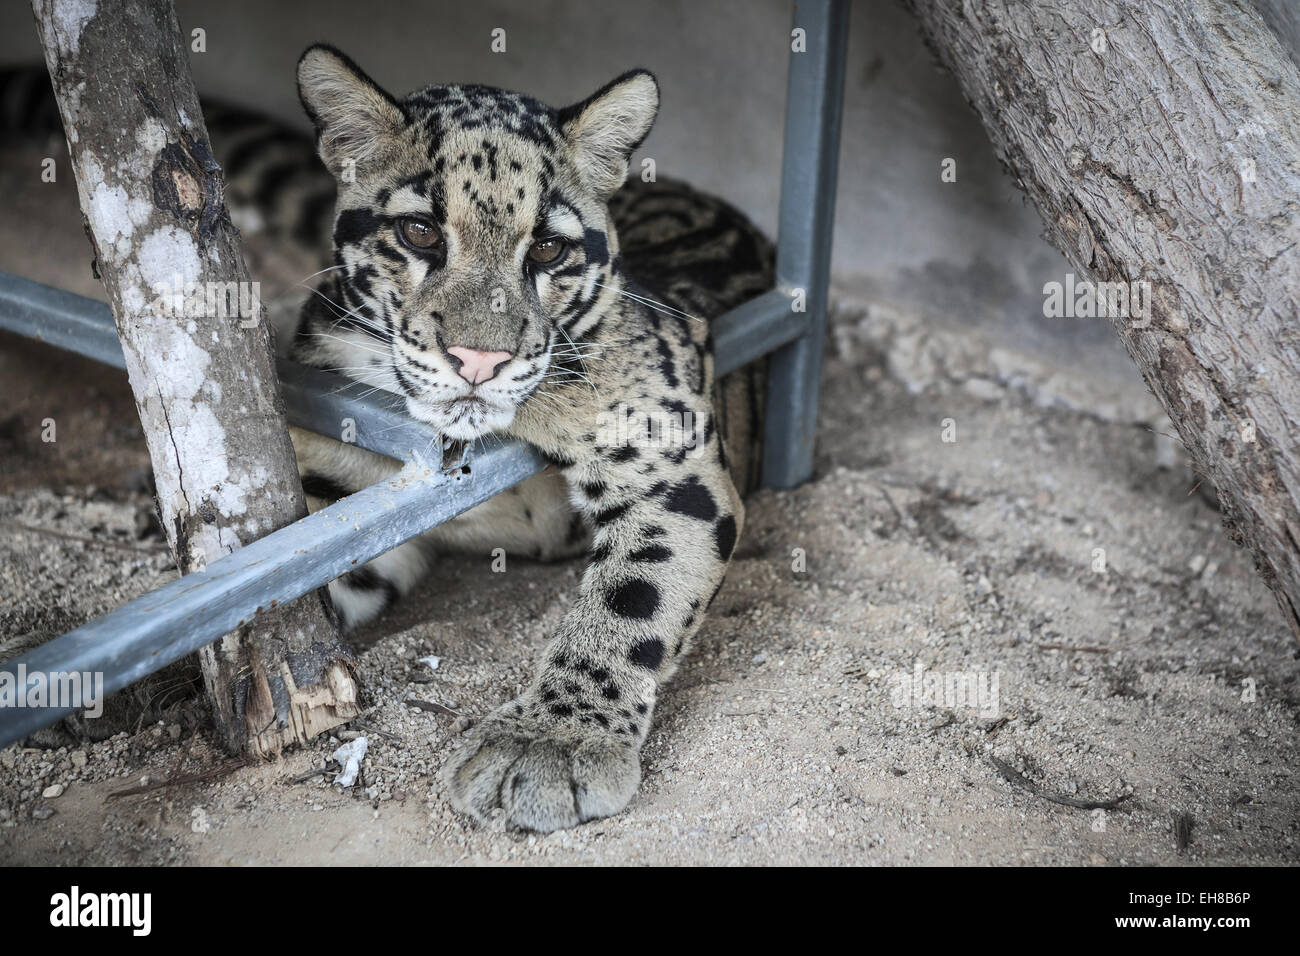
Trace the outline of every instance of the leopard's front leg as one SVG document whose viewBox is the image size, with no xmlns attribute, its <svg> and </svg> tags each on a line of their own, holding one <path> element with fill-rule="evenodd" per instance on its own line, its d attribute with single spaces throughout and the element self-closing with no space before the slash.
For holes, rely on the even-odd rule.
<svg viewBox="0 0 1300 956">
<path fill-rule="evenodd" d="M 591 455 L 565 469 L 595 530 L 591 557 L 576 604 L 564 618 L 529 689 L 474 728 L 466 744 L 451 759 L 444 775 L 454 806 L 480 819 L 498 806 L 511 824 L 544 833 L 619 812 L 631 799 L 640 781 L 639 749 L 648 735 L 659 688 L 675 669 L 723 579 L 743 521 L 743 508 L 722 461 L 718 435 L 710 429 L 707 442 L 687 456 L 678 450 Z"/>
</svg>

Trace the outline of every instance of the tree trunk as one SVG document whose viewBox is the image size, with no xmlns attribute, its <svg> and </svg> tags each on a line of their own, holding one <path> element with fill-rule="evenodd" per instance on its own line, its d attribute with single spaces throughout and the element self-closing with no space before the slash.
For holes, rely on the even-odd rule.
<svg viewBox="0 0 1300 956">
<path fill-rule="evenodd" d="M 305 503 L 277 384 L 270 336 L 225 206 L 221 169 L 212 157 L 179 26 L 169 0 L 140 0 L 96 6 L 76 0 L 33 0 L 33 7 L 65 129 L 96 271 L 108 292 L 156 478 L 158 506 L 181 574 L 201 571 L 209 563 L 306 514 Z M 357 693 L 332 609 L 321 591 L 281 608 L 259 608 L 255 620 L 201 652 L 205 682 L 219 733 L 228 749 L 256 754 L 276 753 L 357 715 Z"/>
<path fill-rule="evenodd" d="M 1288 52 L 1245 0 L 907 0 L 930 44 L 982 119 L 1000 157 L 1035 203 L 1046 225 L 1046 236 L 1079 272 L 1099 282 L 1150 282 L 1151 306 L 1148 321 L 1111 320 L 1201 471 L 1217 488 L 1229 536 L 1252 550 L 1259 570 L 1300 638 L 1300 442 L 1300 325 L 1300 74 Z"/>
</svg>

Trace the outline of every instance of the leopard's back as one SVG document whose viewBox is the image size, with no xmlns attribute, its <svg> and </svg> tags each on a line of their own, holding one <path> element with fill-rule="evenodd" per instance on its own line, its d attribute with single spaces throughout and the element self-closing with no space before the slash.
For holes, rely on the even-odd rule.
<svg viewBox="0 0 1300 956">
<path fill-rule="evenodd" d="M 744 214 L 725 201 L 672 178 L 646 182 L 634 177 L 611 198 L 610 206 L 627 272 L 650 296 L 676 309 L 712 322 L 721 315 L 772 288 L 775 277 L 775 250 L 771 242 Z M 766 361 L 759 360 L 726 376 L 715 385 L 714 405 L 727 451 L 733 481 L 743 497 L 757 488 L 761 479 L 763 419 L 766 390 Z"/>
</svg>

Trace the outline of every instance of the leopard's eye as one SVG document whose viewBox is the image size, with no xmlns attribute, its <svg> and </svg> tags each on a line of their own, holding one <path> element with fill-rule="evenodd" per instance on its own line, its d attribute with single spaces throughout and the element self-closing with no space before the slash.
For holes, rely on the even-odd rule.
<svg viewBox="0 0 1300 956">
<path fill-rule="evenodd" d="M 557 261 L 565 251 L 567 247 L 566 241 L 559 237 L 551 237 L 533 242 L 528 252 L 528 260 L 538 264 L 551 264 Z"/>
<path fill-rule="evenodd" d="M 440 230 L 435 226 L 423 220 L 411 218 L 403 218 L 398 221 L 397 231 L 404 244 L 417 251 L 429 251 L 441 244 L 443 238 Z"/>
</svg>

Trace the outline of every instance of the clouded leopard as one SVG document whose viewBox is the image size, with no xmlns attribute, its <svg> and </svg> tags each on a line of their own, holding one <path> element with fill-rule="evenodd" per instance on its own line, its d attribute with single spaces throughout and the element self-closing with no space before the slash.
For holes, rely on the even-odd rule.
<svg viewBox="0 0 1300 956">
<path fill-rule="evenodd" d="M 648 733 L 659 688 L 676 668 L 720 586 L 743 524 L 742 494 L 754 485 L 761 372 L 752 369 L 715 386 L 709 320 L 772 286 L 773 252 L 766 240 L 736 211 L 677 182 L 628 180 L 630 156 L 649 131 L 659 105 L 658 83 L 647 71 L 630 71 L 575 105 L 555 110 L 527 96 L 481 86 L 432 86 L 395 99 L 332 47 L 315 46 L 298 63 L 301 100 L 317 128 L 319 155 L 338 182 L 333 267 L 306 305 L 293 349 L 295 358 L 404 395 L 408 412 L 456 440 L 503 433 L 533 443 L 551 464 L 545 472 L 334 583 L 331 594 L 349 622 L 375 613 L 392 597 L 417 585 L 429 555 L 452 549 L 487 555 L 495 548 L 543 560 L 589 553 L 578 596 L 558 627 L 526 691 L 477 724 L 445 768 L 444 779 L 452 804 L 480 819 L 499 806 L 514 825 L 544 832 L 615 813 L 628 803 L 640 782 L 639 749 Z M 391 474 L 394 462 L 302 432 L 294 436 L 306 489 L 328 498 Z"/>
</svg>

